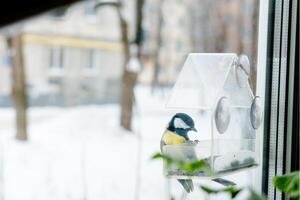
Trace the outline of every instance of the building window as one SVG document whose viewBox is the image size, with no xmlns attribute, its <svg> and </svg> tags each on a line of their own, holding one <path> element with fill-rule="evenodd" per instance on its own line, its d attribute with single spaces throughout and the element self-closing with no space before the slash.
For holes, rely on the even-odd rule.
<svg viewBox="0 0 300 200">
<path fill-rule="evenodd" d="M 63 7 L 57 8 L 52 11 L 49 12 L 49 15 L 55 19 L 63 19 L 66 15 L 68 11 L 69 6 L 65 6 Z"/>
<path fill-rule="evenodd" d="M 82 52 L 82 65 L 83 69 L 87 70 L 91 70 L 95 69 L 95 50 L 93 49 L 83 49 Z"/>
<path fill-rule="evenodd" d="M 52 68 L 61 69 L 63 68 L 64 56 L 64 52 L 62 47 L 52 47 L 50 50 L 50 66 L 48 67 Z"/>
<path fill-rule="evenodd" d="M 97 18 L 97 13 L 95 7 L 95 2 L 91 1 L 87 1 L 85 4 L 84 10 L 84 14 L 85 18 L 87 21 L 88 22 L 93 24 L 97 23 L 98 19 Z"/>
<path fill-rule="evenodd" d="M 96 11 L 95 7 L 94 2 L 90 2 L 86 3 L 84 10 L 85 15 L 88 16 L 94 16 L 96 15 Z"/>
</svg>

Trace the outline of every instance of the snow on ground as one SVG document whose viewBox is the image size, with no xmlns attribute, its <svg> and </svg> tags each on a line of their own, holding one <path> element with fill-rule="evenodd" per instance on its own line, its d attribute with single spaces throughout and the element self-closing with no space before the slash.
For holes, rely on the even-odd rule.
<svg viewBox="0 0 300 200">
<path fill-rule="evenodd" d="M 162 175 L 162 162 L 150 160 L 151 155 L 159 151 L 159 141 L 166 124 L 175 111 L 165 109 L 166 95 L 161 91 L 152 96 L 148 88 L 138 87 L 137 92 L 137 105 L 135 110 L 134 127 L 134 132 L 128 132 L 119 128 L 119 106 L 115 104 L 109 105 L 96 105 L 65 108 L 49 107 L 38 108 L 34 107 L 29 109 L 29 142 L 19 142 L 14 139 L 14 114 L 11 108 L 0 109 L 0 131 L 1 135 L 0 146 L 0 157 L 2 161 L 0 167 L 0 188 L 1 192 L 0 199 L 11 200 L 92 200 L 106 199 L 110 200 L 131 199 L 151 200 L 156 199 L 167 199 L 167 192 L 166 181 Z M 182 189 L 176 181 L 172 181 L 170 189 L 174 194 L 180 196 Z M 191 195 L 189 199 L 200 196 L 196 193 Z"/>
<path fill-rule="evenodd" d="M 143 89 L 139 90 L 144 94 L 139 96 L 134 123 L 134 133 L 123 130 L 119 127 L 119 106 L 115 104 L 109 105 L 98 105 L 73 107 L 67 108 L 47 107 L 39 108 L 33 107 L 29 109 L 29 142 L 19 142 L 14 139 L 14 114 L 12 108 L 3 108 L 0 112 L 1 150 L 0 154 L 2 162 L 0 171 L 2 178 L 2 198 L 10 200 L 77 199 L 134 199 L 138 195 L 139 199 L 165 199 L 165 183 L 163 179 L 160 162 L 150 160 L 151 155 L 159 150 L 159 142 L 161 135 L 169 116 L 161 110 L 164 104 L 161 97 L 153 97 Z M 140 173 L 137 174 L 138 152 L 141 152 Z M 138 133 L 142 137 L 137 137 Z M 142 144 L 140 149 L 139 142 Z"/>
</svg>

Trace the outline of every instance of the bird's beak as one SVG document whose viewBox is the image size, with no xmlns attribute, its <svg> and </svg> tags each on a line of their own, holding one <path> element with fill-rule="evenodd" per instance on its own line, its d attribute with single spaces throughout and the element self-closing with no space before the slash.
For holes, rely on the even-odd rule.
<svg viewBox="0 0 300 200">
<path fill-rule="evenodd" d="M 197 130 L 194 126 L 192 129 L 192 131 L 198 132 L 197 131 Z"/>
</svg>

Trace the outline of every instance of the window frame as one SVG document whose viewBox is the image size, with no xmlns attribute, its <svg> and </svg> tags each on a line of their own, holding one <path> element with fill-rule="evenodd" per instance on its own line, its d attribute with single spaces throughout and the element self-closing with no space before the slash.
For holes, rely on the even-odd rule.
<svg viewBox="0 0 300 200">
<path fill-rule="evenodd" d="M 272 184 L 272 178 L 277 175 L 281 175 L 291 171 L 292 151 L 292 142 L 295 136 L 293 133 L 299 131 L 299 126 L 295 128 L 292 123 L 297 117 L 294 113 L 293 106 L 298 103 L 296 98 L 294 98 L 294 88 L 296 84 L 296 76 L 295 69 L 297 69 L 295 63 L 295 49 L 296 21 L 297 9 L 300 10 L 297 6 L 297 1 L 270 0 L 269 3 L 269 13 L 268 26 L 266 66 L 265 117 L 264 125 L 263 152 L 262 179 L 262 192 L 270 199 L 281 199 L 286 198 L 282 193 L 274 188 Z M 298 113 L 298 119 L 299 121 L 299 111 Z M 299 157 L 299 149 L 298 154 Z"/>
</svg>

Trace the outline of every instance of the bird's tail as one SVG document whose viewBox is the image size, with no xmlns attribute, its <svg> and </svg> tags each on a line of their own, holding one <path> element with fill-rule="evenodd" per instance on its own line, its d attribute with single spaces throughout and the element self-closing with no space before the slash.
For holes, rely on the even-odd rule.
<svg viewBox="0 0 300 200">
<path fill-rule="evenodd" d="M 188 193 L 192 192 L 194 188 L 192 180 L 178 179 L 178 180 L 182 186 L 183 186 L 187 193 Z"/>
</svg>

